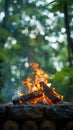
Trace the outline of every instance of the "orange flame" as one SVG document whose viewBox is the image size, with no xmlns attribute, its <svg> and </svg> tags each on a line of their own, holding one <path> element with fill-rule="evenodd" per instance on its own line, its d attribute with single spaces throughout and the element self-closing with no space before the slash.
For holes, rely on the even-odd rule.
<svg viewBox="0 0 73 130">
<path fill-rule="evenodd" d="M 28 90 L 27 88 L 27 93 L 33 92 L 39 90 L 43 89 L 40 87 L 40 82 L 42 81 L 47 84 L 48 83 L 48 79 L 52 78 L 50 77 L 52 76 L 48 76 L 47 73 L 46 75 L 43 69 L 38 68 L 39 64 L 34 62 L 31 62 L 29 65 L 35 70 L 32 72 L 32 76 L 33 78 L 30 77 L 26 78 L 26 80 L 22 82 L 22 85 L 27 86 Z"/>
<path fill-rule="evenodd" d="M 52 79 L 52 77 L 46 74 L 43 69 L 39 68 L 39 64 L 35 62 L 31 62 L 29 65 L 35 70 L 32 72 L 32 78 L 30 77 L 26 78 L 26 80 L 22 82 L 22 86 L 23 85 L 27 87 L 27 93 L 30 93 L 35 91 L 39 91 L 39 90 L 43 91 L 43 87 L 40 86 L 40 83 L 41 81 L 45 83 L 45 85 L 46 83 L 49 88 L 51 86 L 50 82 L 48 85 L 48 80 L 51 79 Z M 37 104 L 42 101 L 47 102 L 49 104 L 53 104 L 53 103 L 49 98 L 48 100 L 47 95 L 46 97 L 44 93 L 42 94 L 43 96 L 37 98 L 32 100 L 29 100 L 29 102 L 33 104 Z M 56 96 L 62 100 L 63 99 L 63 95 L 62 97 L 59 93 L 58 95 L 54 89 L 52 89 L 53 92 Z"/>
</svg>

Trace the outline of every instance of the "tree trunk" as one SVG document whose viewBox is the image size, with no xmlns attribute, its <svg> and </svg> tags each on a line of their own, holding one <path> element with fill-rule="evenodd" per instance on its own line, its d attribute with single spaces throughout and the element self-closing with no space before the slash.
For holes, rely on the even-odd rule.
<svg viewBox="0 0 73 130">
<path fill-rule="evenodd" d="M 67 35 L 68 49 L 68 54 L 69 66 L 72 66 L 73 64 L 72 62 L 73 58 L 73 45 L 72 40 L 70 36 L 71 35 L 70 32 L 70 27 L 69 22 L 70 24 L 69 20 L 68 11 L 68 6 L 66 2 L 64 2 L 64 21 Z M 67 94 L 66 99 L 68 102 L 71 98 L 71 96 L 73 92 L 72 86 L 70 89 L 70 87 L 73 83 L 73 81 L 71 77 L 69 80 L 69 85 Z"/>
<path fill-rule="evenodd" d="M 68 6 L 66 2 L 64 4 L 64 19 L 66 31 L 67 35 L 68 49 L 69 63 L 71 67 L 72 65 L 72 60 L 73 56 L 72 58 L 73 53 L 73 49 L 72 40 L 70 36 L 70 28 L 69 21 L 68 10 Z"/>
<path fill-rule="evenodd" d="M 3 65 L 3 59 L 0 58 L 0 94 L 1 92 L 1 88 L 3 87 L 3 83 L 4 79 L 3 81 L 4 77 L 3 72 L 2 73 Z M 1 102 L 1 98 L 0 100 Z"/>
<path fill-rule="evenodd" d="M 10 0 L 5 0 L 4 6 L 4 10 L 5 16 L 3 19 L 2 26 L 5 28 L 7 28 L 7 25 L 9 13 L 9 6 Z"/>
</svg>

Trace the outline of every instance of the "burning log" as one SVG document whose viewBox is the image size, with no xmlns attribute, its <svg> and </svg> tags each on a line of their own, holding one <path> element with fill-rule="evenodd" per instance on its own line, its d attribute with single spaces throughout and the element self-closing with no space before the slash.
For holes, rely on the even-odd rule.
<svg viewBox="0 0 73 130">
<path fill-rule="evenodd" d="M 32 78 L 30 77 L 26 78 L 26 80 L 22 82 L 23 85 L 27 87 L 27 93 L 28 93 L 27 95 L 23 95 L 19 93 L 17 93 L 21 96 L 13 100 L 13 103 L 16 104 L 24 104 L 28 103 L 33 104 L 41 104 L 41 102 L 44 103 L 50 104 L 54 104 L 59 102 L 62 101 L 63 97 L 64 96 L 62 96 L 55 91 L 55 90 L 50 88 L 47 86 L 48 80 L 48 79 L 52 78 L 46 74 L 45 73 L 43 69 L 38 68 L 38 64 L 36 64 L 37 63 L 33 62 L 31 64 L 30 62 L 30 67 L 31 65 L 34 70 L 32 73 Z M 40 82 L 41 81 L 43 82 Z"/>
<path fill-rule="evenodd" d="M 3 130 L 19 130 L 19 126 L 18 125 L 15 121 L 9 120 L 5 122 L 3 128 Z"/>
<path fill-rule="evenodd" d="M 37 123 L 36 125 L 35 121 L 31 120 L 29 120 L 25 122 L 24 123 L 22 126 L 22 130 L 37 130 Z"/>
<path fill-rule="evenodd" d="M 64 97 L 59 94 L 54 90 L 53 90 L 47 86 L 44 82 L 40 82 L 40 86 L 43 87 L 44 94 L 54 103 L 60 102 L 63 98 Z"/>
<path fill-rule="evenodd" d="M 23 95 L 21 96 L 16 98 L 13 100 L 13 104 L 24 104 L 30 100 L 37 98 L 42 96 L 42 91 L 36 91 L 34 92 L 29 93 L 31 94 Z"/>
<path fill-rule="evenodd" d="M 27 102 L 31 104 L 40 104 L 41 101 L 45 101 L 45 103 L 52 104 L 54 104 L 60 102 L 63 98 L 64 97 L 59 94 L 54 90 L 53 90 L 47 86 L 44 82 L 40 82 L 40 87 L 44 88 L 43 89 L 32 92 L 26 95 L 23 95 L 14 99 L 13 102 L 15 104 L 26 104 Z M 43 97 L 44 94 L 44 99 Z"/>
<path fill-rule="evenodd" d="M 41 130 L 55 130 L 55 123 L 50 120 L 44 120 L 46 121 L 42 122 L 40 129 Z"/>
</svg>

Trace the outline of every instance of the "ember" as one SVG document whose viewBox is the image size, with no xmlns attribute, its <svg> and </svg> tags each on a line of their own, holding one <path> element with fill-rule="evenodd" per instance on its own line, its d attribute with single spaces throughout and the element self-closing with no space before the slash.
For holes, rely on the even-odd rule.
<svg viewBox="0 0 73 130">
<path fill-rule="evenodd" d="M 27 94 L 25 95 L 21 93 L 18 91 L 18 93 L 20 97 L 17 98 L 13 100 L 13 103 L 16 104 L 24 104 L 28 103 L 33 104 L 40 104 L 42 103 L 53 104 L 61 102 L 63 100 L 63 96 L 58 93 L 52 86 L 51 83 L 48 83 L 48 80 L 52 78 L 52 77 L 46 74 L 43 69 L 39 68 L 39 64 L 34 62 L 31 62 L 30 65 L 34 70 L 32 73 L 32 77 L 27 77 L 25 81 L 22 82 L 22 86 L 23 85 L 27 87 Z"/>
</svg>

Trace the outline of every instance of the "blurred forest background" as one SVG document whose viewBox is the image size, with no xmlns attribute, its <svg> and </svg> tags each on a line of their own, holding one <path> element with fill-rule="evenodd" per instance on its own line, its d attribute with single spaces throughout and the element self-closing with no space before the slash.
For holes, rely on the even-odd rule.
<svg viewBox="0 0 73 130">
<path fill-rule="evenodd" d="M 65 101 L 73 101 L 73 1 L 71 0 L 0 0 L 0 102 L 7 102 L 13 100 L 11 99 L 18 95 L 17 94 L 18 89 L 21 91 L 25 92 L 25 90 L 23 86 L 22 87 L 22 82 L 26 77 L 30 75 L 31 69 L 29 66 L 29 62 L 33 61 L 39 63 L 41 69 L 42 67 L 46 73 L 53 76 L 53 80 L 51 81 L 53 85 L 59 93 L 63 95 Z"/>
</svg>

